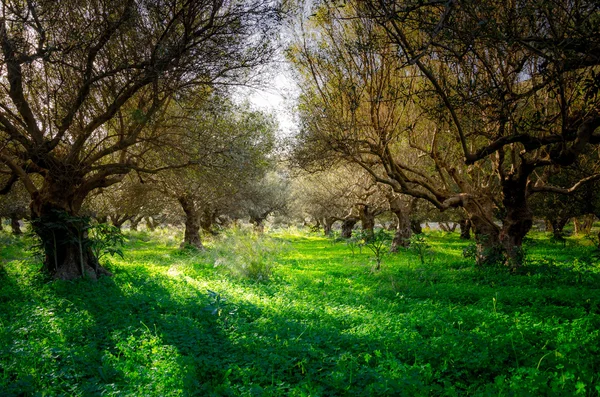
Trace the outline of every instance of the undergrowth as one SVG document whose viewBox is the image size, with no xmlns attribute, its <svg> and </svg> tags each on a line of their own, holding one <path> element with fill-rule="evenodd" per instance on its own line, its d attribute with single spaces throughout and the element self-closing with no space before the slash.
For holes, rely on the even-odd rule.
<svg viewBox="0 0 600 397">
<path fill-rule="evenodd" d="M 89 396 L 98 395 L 131 396 L 514 396 L 598 396 L 600 385 L 600 276 L 597 263 L 591 254 L 593 245 L 569 236 L 564 246 L 550 242 L 547 236 L 535 235 L 527 241 L 525 265 L 516 273 L 496 268 L 479 268 L 461 255 L 467 244 L 455 235 L 428 233 L 426 261 L 409 250 L 387 256 L 380 272 L 371 272 L 372 252 L 353 252 L 347 244 L 333 244 L 319 235 L 286 230 L 266 236 L 247 234 L 229 235 L 207 242 L 207 252 L 178 250 L 177 235 L 167 231 L 129 233 L 124 258 L 106 257 L 107 265 L 115 277 L 92 281 L 50 282 L 39 274 L 39 264 L 32 261 L 25 240 L 0 233 L 0 396 Z M 259 271 L 244 273 L 250 261 L 257 261 Z"/>
</svg>

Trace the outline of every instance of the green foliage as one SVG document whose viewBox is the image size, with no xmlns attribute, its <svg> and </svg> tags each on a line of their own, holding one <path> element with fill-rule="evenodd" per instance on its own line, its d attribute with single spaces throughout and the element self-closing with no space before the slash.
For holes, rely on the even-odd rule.
<svg viewBox="0 0 600 397">
<path fill-rule="evenodd" d="M 50 259 L 58 267 L 57 253 L 60 246 L 66 244 L 78 244 L 81 259 L 82 274 L 84 274 L 83 251 L 90 248 L 98 260 L 107 255 L 113 256 L 117 255 L 123 258 L 122 248 L 125 242 L 125 238 L 120 229 L 108 224 L 92 224 L 90 217 L 73 216 L 64 211 L 52 210 L 50 214 L 32 221 L 32 231 L 28 236 L 33 239 L 31 247 L 35 256 L 41 262 L 46 254 Z"/>
<path fill-rule="evenodd" d="M 112 256 L 117 255 L 124 259 L 123 247 L 126 240 L 120 229 L 112 225 L 103 223 L 95 224 L 89 227 L 88 232 L 88 236 L 92 250 L 96 258 L 100 259 L 105 256 L 108 255 Z"/>
<path fill-rule="evenodd" d="M 376 270 L 380 270 L 383 257 L 389 252 L 389 244 L 393 238 L 383 229 L 377 229 L 373 231 L 359 230 L 353 231 L 353 237 L 361 247 L 367 247 L 372 252 L 375 257 L 376 265 Z"/>
<path fill-rule="evenodd" d="M 420 261 L 421 265 L 425 265 L 428 257 L 430 256 L 431 252 L 430 250 L 431 246 L 426 239 L 425 234 L 421 233 L 422 234 L 415 234 L 411 235 L 410 240 L 409 250 L 416 254 Z"/>
<path fill-rule="evenodd" d="M 221 272 L 226 266 L 213 266 L 224 241 L 240 238 L 237 234 L 207 243 L 207 253 L 183 252 L 157 234 L 132 234 L 126 243 L 127 259 L 110 258 L 113 278 L 101 278 L 95 283 L 76 281 L 48 283 L 36 269 L 26 264 L 26 240 L 0 232 L 0 241 L 9 243 L 0 252 L 5 271 L 0 273 L 0 396 L 32 395 L 107 396 L 348 396 L 579 395 L 598 396 L 600 357 L 600 270 L 597 264 L 580 259 L 590 252 L 590 242 L 570 238 L 566 250 L 540 235 L 532 236 L 525 265 L 516 274 L 470 265 L 460 254 L 467 244 L 456 235 L 429 232 L 426 241 L 436 261 L 415 262 L 413 255 L 391 255 L 380 272 L 370 273 L 362 265 L 373 253 L 356 254 L 350 261 L 350 248 L 343 244 L 331 245 L 326 238 L 286 231 L 266 238 L 288 246 L 273 254 L 279 268 L 269 283 L 256 283 Z"/>
<path fill-rule="evenodd" d="M 506 258 L 506 253 L 504 249 L 501 245 L 492 245 L 490 246 L 486 245 L 486 236 L 481 236 L 476 236 L 476 241 L 470 244 L 463 249 L 463 257 L 474 260 L 476 265 L 482 267 L 498 267 L 505 264 Z"/>
<path fill-rule="evenodd" d="M 259 282 L 265 282 L 272 278 L 274 270 L 277 266 L 277 257 L 281 254 L 284 244 L 266 235 L 247 231 L 236 230 L 222 235 L 220 239 L 215 242 L 214 246 L 208 253 L 208 259 L 212 261 L 215 267 L 226 269 L 229 274 Z"/>
</svg>

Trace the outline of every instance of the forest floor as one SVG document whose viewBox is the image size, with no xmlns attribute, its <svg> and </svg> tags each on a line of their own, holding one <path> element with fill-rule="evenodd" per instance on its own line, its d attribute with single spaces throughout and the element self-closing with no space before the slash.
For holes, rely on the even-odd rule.
<svg viewBox="0 0 600 397">
<path fill-rule="evenodd" d="M 40 262 L 31 255 L 29 238 L 16 238 L 0 231 L 0 396 L 41 395 L 196 396 L 510 396 L 571 395 L 596 396 L 600 394 L 600 269 L 592 241 L 574 237 L 555 243 L 539 232 L 526 240 L 526 265 L 514 274 L 501 267 L 480 269 L 462 255 L 471 242 L 436 231 L 425 235 L 420 256 L 414 249 L 383 257 L 382 270 L 375 271 L 373 256 L 368 249 L 293 230 L 276 232 L 260 237 L 239 232 L 208 242 L 206 252 L 178 248 L 180 236 L 166 231 L 128 233 L 124 259 L 105 256 L 102 260 L 115 276 L 97 281 L 47 281 L 39 271 Z"/>
</svg>

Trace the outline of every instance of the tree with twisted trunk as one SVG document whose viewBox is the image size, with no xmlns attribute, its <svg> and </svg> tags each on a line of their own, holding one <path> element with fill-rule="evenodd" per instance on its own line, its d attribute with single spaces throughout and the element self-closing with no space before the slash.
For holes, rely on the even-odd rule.
<svg viewBox="0 0 600 397">
<path fill-rule="evenodd" d="M 54 235 L 46 232 L 48 224 L 63 224 L 70 235 L 81 235 L 74 225 L 63 221 L 78 216 L 83 202 L 90 192 L 118 183 L 131 171 L 156 172 L 147 161 L 149 154 L 161 145 L 166 130 L 159 127 L 157 121 L 166 104 L 191 87 L 221 84 L 242 84 L 248 80 L 248 71 L 267 62 L 273 51 L 270 43 L 277 15 L 272 3 L 256 0 L 215 1 L 211 0 L 108 0 L 26 1 L 6 0 L 0 11 L 0 84 L 3 89 L 0 95 L 0 168 L 22 181 L 31 197 L 31 212 L 35 231 L 46 247 L 45 270 L 56 278 L 76 278 L 86 274 L 91 277 L 109 273 L 98 264 L 83 235 L 84 244 L 75 244 L 72 239 L 61 239 L 54 245 Z M 36 183 L 31 175 L 39 175 L 43 181 Z"/>
<path fill-rule="evenodd" d="M 589 0 L 580 5 L 560 0 L 548 0 L 540 3 L 438 2 L 370 0 L 358 2 L 347 2 L 345 8 L 329 4 L 320 5 L 309 21 L 303 24 L 296 43 L 289 52 L 301 81 L 302 138 L 310 145 L 318 141 L 365 168 L 378 182 L 390 185 L 397 192 L 427 200 L 440 210 L 458 207 L 465 209 L 478 243 L 478 263 L 485 263 L 489 252 L 501 249 L 509 266 L 520 266 L 522 239 L 531 228 L 533 215 L 529 203 L 531 194 L 552 191 L 570 193 L 600 176 L 596 174 L 568 182 L 565 187 L 549 186 L 541 175 L 544 169 L 571 165 L 588 150 L 600 142 L 599 80 L 593 69 L 600 64 L 598 34 L 598 4 Z"/>
</svg>

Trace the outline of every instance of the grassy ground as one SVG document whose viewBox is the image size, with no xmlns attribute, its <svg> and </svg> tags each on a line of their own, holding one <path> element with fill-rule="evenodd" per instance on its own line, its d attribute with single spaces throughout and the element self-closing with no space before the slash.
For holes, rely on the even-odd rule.
<svg viewBox="0 0 600 397">
<path fill-rule="evenodd" d="M 268 240 L 232 237 L 203 253 L 177 249 L 178 236 L 138 233 L 130 235 L 125 259 L 110 258 L 107 265 L 116 276 L 97 281 L 49 282 L 38 273 L 39 265 L 30 259 L 26 240 L 0 234 L 0 396 L 16 395 L 247 396 L 419 396 L 458 395 L 511 396 L 567 395 L 598 396 L 600 388 L 600 274 L 585 240 L 568 239 L 566 245 L 551 243 L 541 234 L 527 241 L 527 264 L 519 274 L 509 274 L 502 269 L 477 269 L 461 255 L 468 242 L 460 241 L 456 235 L 429 234 L 425 242 L 431 246 L 422 259 L 412 251 L 384 258 L 382 270 L 374 273 L 371 254 L 313 235 L 290 232 L 273 233 Z M 258 283 L 243 275 L 264 279 Z"/>
</svg>

